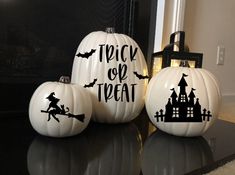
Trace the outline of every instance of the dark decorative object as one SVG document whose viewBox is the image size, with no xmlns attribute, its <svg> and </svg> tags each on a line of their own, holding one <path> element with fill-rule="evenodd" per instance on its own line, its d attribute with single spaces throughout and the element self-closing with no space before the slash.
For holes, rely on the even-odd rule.
<svg viewBox="0 0 235 175">
<path fill-rule="evenodd" d="M 170 44 L 165 47 L 163 51 L 157 52 L 152 54 L 151 72 L 152 76 L 156 74 L 156 73 L 160 71 L 160 69 L 167 67 L 176 67 L 180 66 L 189 67 L 201 68 L 202 64 L 203 54 L 199 53 L 195 53 L 189 52 L 189 48 L 185 45 L 185 32 L 181 31 L 179 31 L 172 34 L 171 33 L 170 40 Z M 175 41 L 177 37 L 178 34 L 179 36 L 179 41 Z M 179 51 L 174 51 L 175 46 L 176 48 L 177 46 L 178 50 Z"/>
<path fill-rule="evenodd" d="M 168 102 L 165 107 L 165 114 L 163 114 L 163 109 L 160 109 L 159 112 L 157 111 L 154 117 L 156 118 L 157 122 L 196 122 L 209 121 L 212 116 L 210 111 L 205 110 L 204 108 L 202 113 L 201 108 L 201 106 L 199 102 L 199 98 L 197 98 L 196 97 L 194 93 L 196 89 L 192 88 L 190 93 L 191 94 L 187 95 L 186 90 L 187 83 L 185 79 L 188 76 L 185 74 L 183 74 L 181 79 L 178 85 L 180 89 L 179 95 L 177 95 L 174 89 L 175 88 L 169 89 L 173 92 L 168 100 Z M 196 98 L 196 101 L 195 103 L 194 98 Z"/>
</svg>

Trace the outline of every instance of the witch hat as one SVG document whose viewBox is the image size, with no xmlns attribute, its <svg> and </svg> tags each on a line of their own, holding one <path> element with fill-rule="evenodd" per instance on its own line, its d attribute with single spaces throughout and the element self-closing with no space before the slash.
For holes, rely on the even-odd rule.
<svg viewBox="0 0 235 175">
<path fill-rule="evenodd" d="M 58 98 L 54 97 L 55 93 L 53 92 L 51 93 L 50 94 L 48 97 L 45 98 L 48 99 L 50 101 L 54 101 Z"/>
</svg>

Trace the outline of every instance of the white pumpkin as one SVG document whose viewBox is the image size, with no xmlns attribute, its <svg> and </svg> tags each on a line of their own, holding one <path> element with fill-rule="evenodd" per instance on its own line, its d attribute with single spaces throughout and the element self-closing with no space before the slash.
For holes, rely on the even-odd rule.
<svg viewBox="0 0 235 175">
<path fill-rule="evenodd" d="M 152 175 L 156 174 L 163 175 L 161 174 L 174 175 L 180 175 L 188 173 L 192 171 L 203 167 L 209 164 L 213 163 L 213 155 L 209 145 L 206 140 L 202 137 L 191 138 L 179 137 L 173 136 L 162 132 L 158 130 L 152 134 L 145 142 L 143 151 L 142 156 L 142 160 L 141 165 L 143 175 Z"/>
<path fill-rule="evenodd" d="M 195 68 L 177 67 L 170 67 L 163 69 L 156 75 L 151 79 L 147 89 L 145 102 L 148 115 L 153 124 L 163 131 L 167 132 L 167 133 L 179 136 L 197 136 L 201 135 L 213 124 L 217 117 L 219 110 L 220 103 L 221 99 L 220 91 L 218 83 L 215 77 L 208 71 L 204 69 Z"/>
<path fill-rule="evenodd" d="M 92 118 L 94 121 L 110 123 L 121 123 L 130 121 L 138 116 L 144 106 L 144 98 L 148 81 L 146 61 L 141 50 L 135 41 L 129 37 L 123 34 L 114 33 L 99 31 L 88 34 L 84 39 L 83 39 L 78 48 L 73 63 L 71 82 L 74 83 L 80 84 L 89 90 L 91 94 L 93 106 L 93 113 Z"/>
<path fill-rule="evenodd" d="M 60 82 L 45 82 L 38 87 L 34 93 L 30 101 L 29 108 L 29 118 L 32 125 L 35 130 L 39 133 L 46 136 L 59 137 L 65 137 L 75 135 L 83 131 L 87 126 L 91 118 L 92 106 L 91 100 L 89 95 L 84 88 L 78 85 Z"/>
</svg>

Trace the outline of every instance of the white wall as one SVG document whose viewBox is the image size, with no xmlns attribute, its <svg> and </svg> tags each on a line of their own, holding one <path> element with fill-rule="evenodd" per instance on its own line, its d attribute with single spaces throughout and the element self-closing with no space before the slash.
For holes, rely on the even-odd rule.
<svg viewBox="0 0 235 175">
<path fill-rule="evenodd" d="M 200 52 L 204 53 L 203 60 L 203 67 L 210 71 L 218 78 L 220 82 L 223 95 L 235 95 L 235 0 L 186 0 L 186 5 L 184 21 L 184 29 L 186 33 L 186 42 L 189 46 L 191 51 Z M 225 46 L 225 60 L 224 65 L 216 65 L 217 47 L 219 45 Z"/>
<path fill-rule="evenodd" d="M 165 0 L 165 7 L 164 16 L 163 31 L 162 46 L 162 50 L 168 43 L 169 45 L 170 38 L 170 34 L 174 32 L 173 30 L 174 20 L 173 22 L 174 16 L 174 1 L 176 0 Z"/>
<path fill-rule="evenodd" d="M 164 1 L 164 17 L 163 26 L 156 26 L 156 28 L 162 28 L 163 32 L 162 31 L 161 45 L 161 49 L 158 50 L 158 51 L 163 49 L 165 46 L 169 44 L 171 34 L 176 31 L 183 30 L 184 17 L 185 1 L 186 0 L 160 0 L 157 2 L 162 1 Z M 159 37 L 157 34 L 156 37 Z"/>
</svg>

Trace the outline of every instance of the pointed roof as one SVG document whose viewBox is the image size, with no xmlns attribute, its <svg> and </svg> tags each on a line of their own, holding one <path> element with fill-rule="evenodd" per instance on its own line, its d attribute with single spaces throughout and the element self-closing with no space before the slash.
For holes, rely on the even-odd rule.
<svg viewBox="0 0 235 175">
<path fill-rule="evenodd" d="M 199 99 L 198 97 L 196 100 L 195 106 L 200 106 Z"/>
<path fill-rule="evenodd" d="M 168 104 L 167 102 L 166 106 L 171 106 L 172 105 L 169 97 L 168 99 Z"/>
<path fill-rule="evenodd" d="M 196 89 L 192 88 L 190 93 L 189 96 L 191 98 L 195 98 L 195 95 L 193 91 Z"/>
<path fill-rule="evenodd" d="M 171 89 L 173 91 L 170 97 L 175 98 L 177 98 L 177 95 L 174 89 L 175 88 Z"/>
<path fill-rule="evenodd" d="M 183 73 L 182 77 L 178 85 L 178 86 L 183 87 L 187 86 L 187 83 L 184 78 L 185 77 L 189 76 Z"/>
</svg>

